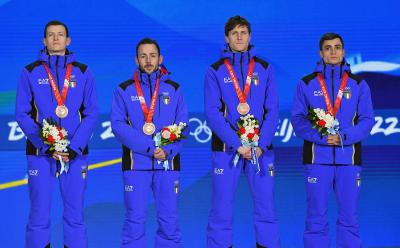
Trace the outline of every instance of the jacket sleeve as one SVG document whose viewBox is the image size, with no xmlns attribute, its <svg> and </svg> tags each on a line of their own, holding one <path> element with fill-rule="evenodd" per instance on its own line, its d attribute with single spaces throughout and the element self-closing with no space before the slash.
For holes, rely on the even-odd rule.
<svg viewBox="0 0 400 248">
<path fill-rule="evenodd" d="M 304 90 L 305 83 L 302 81 L 300 81 L 297 86 L 297 90 L 295 94 L 294 99 L 291 116 L 291 122 L 295 132 L 296 136 L 308 141 L 322 145 L 327 145 L 327 135 L 323 136 L 316 130 L 318 129 L 313 128 L 311 122 L 308 118 L 308 109 L 312 107 L 308 104 Z"/>
<path fill-rule="evenodd" d="M 146 135 L 142 132 L 135 130 L 131 125 L 129 120 L 128 111 L 123 97 L 125 93 L 123 91 L 119 86 L 114 92 L 112 104 L 111 115 L 111 125 L 113 133 L 117 140 L 134 152 L 142 154 L 151 157 L 153 157 L 155 147 L 151 136 Z M 131 118 L 136 118 L 132 116 Z"/>
<path fill-rule="evenodd" d="M 233 148 L 235 152 L 241 145 L 240 139 L 225 118 L 222 109 L 222 98 L 221 91 L 218 85 L 216 77 L 212 68 L 209 68 L 206 74 L 204 86 L 204 101 L 205 105 L 204 108 L 207 122 L 213 132 L 215 132 L 218 137 L 229 146 Z"/>
<path fill-rule="evenodd" d="M 76 152 L 78 154 L 82 155 L 82 154 L 90 139 L 92 135 L 98 115 L 98 104 L 95 84 L 95 80 L 90 70 L 88 69 L 86 70 L 87 76 L 83 96 L 81 115 L 81 122 L 78 127 L 74 135 L 70 141 L 69 148 Z"/>
<path fill-rule="evenodd" d="M 188 113 L 187 107 L 185 102 L 183 96 L 178 88 L 176 93 L 178 98 L 177 106 L 175 114 L 175 121 L 174 123 L 178 125 L 181 122 L 186 123 L 186 127 L 183 131 L 182 135 L 188 138 L 189 133 L 190 129 L 188 125 L 189 124 Z M 184 142 L 182 139 L 171 144 L 166 145 L 162 147 L 163 150 L 167 152 L 169 160 L 170 159 L 171 159 L 178 154 L 181 150 Z"/>
<path fill-rule="evenodd" d="M 18 124 L 26 136 L 39 151 L 39 154 L 44 155 L 49 147 L 46 143 L 45 145 L 39 135 L 40 130 L 39 121 L 41 120 L 34 120 L 32 115 L 34 111 L 38 111 L 35 109 L 35 102 L 30 85 L 28 76 L 28 72 L 25 68 L 21 74 L 18 84 L 16 95 L 16 120 Z"/>
<path fill-rule="evenodd" d="M 264 101 L 264 112 L 262 124 L 260 131 L 259 147 L 264 150 L 268 149 L 272 145 L 272 141 L 274 137 L 277 127 L 279 120 L 278 92 L 273 67 L 269 66 L 267 71 L 268 75 L 266 84 L 267 83 Z"/>
<path fill-rule="evenodd" d="M 364 80 L 360 84 L 360 95 L 358 100 L 357 113 L 357 117 L 356 115 L 357 120 L 355 125 L 351 127 L 345 129 L 341 131 L 342 136 L 343 140 L 343 145 L 351 145 L 355 143 L 359 142 L 367 137 L 370 133 L 372 129 L 375 122 L 371 97 L 370 89 L 368 85 Z"/>
</svg>

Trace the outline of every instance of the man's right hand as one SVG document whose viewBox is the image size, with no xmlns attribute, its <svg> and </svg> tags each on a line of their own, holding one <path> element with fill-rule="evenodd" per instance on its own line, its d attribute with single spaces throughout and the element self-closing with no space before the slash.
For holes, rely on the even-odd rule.
<svg viewBox="0 0 400 248">
<path fill-rule="evenodd" d="M 333 146 L 340 146 L 340 139 L 339 135 L 328 135 L 327 140 L 327 144 Z"/>
<path fill-rule="evenodd" d="M 246 159 L 250 160 L 252 156 L 251 155 L 251 148 L 246 148 L 242 146 L 240 146 L 237 150 L 237 152 L 241 155 Z"/>
<path fill-rule="evenodd" d="M 59 160 L 59 156 L 61 156 L 61 158 L 63 161 L 64 162 L 68 163 L 69 161 L 69 153 L 59 152 L 55 151 L 52 155 L 53 159 L 58 160 Z"/>
<path fill-rule="evenodd" d="M 161 148 L 156 148 L 154 151 L 154 155 L 153 153 L 154 158 L 160 161 L 165 161 L 167 158 L 166 152 Z"/>
</svg>

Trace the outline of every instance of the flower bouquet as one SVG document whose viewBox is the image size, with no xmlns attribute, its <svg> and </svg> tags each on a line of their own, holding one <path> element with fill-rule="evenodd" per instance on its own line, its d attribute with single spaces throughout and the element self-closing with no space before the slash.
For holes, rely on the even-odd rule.
<svg viewBox="0 0 400 248">
<path fill-rule="evenodd" d="M 316 109 L 309 109 L 308 115 L 308 119 L 311 121 L 313 128 L 317 128 L 319 133 L 320 132 L 322 136 L 329 135 L 338 135 L 340 140 L 340 143 L 343 151 L 343 145 L 342 138 L 339 131 L 340 129 L 339 121 L 329 112 L 319 108 L 314 108 Z"/>
<path fill-rule="evenodd" d="M 238 129 L 237 133 L 241 141 L 242 146 L 247 148 L 250 147 L 251 149 L 252 157 L 251 162 L 253 165 L 257 165 L 258 171 L 259 173 L 260 169 L 256 152 L 256 148 L 258 147 L 258 142 L 260 133 L 258 121 L 253 115 L 249 114 L 245 115 L 247 116 L 241 116 L 239 120 L 237 122 Z M 239 158 L 239 154 L 236 154 L 234 160 L 235 167 L 237 163 Z"/>
<path fill-rule="evenodd" d="M 308 116 L 309 119 L 312 123 L 313 128 L 317 128 L 318 130 L 323 136 L 328 134 L 333 135 L 335 135 L 339 133 L 339 123 L 337 119 L 330 113 L 324 110 L 325 109 L 316 108 L 314 109 L 309 109 Z"/>
<path fill-rule="evenodd" d="M 185 128 L 187 127 L 186 123 L 181 122 L 177 125 L 178 124 L 173 124 L 166 127 L 163 127 L 161 131 L 156 134 L 153 139 L 155 143 L 155 146 L 159 148 L 166 145 L 174 143 L 183 139 L 186 138 L 182 133 Z M 166 161 L 158 161 L 158 164 L 163 163 L 163 166 L 165 170 L 169 170 L 169 166 L 168 159 L 164 160 Z"/>
<path fill-rule="evenodd" d="M 67 139 L 68 132 L 63 128 L 62 128 L 55 123 L 51 118 L 47 119 L 44 119 L 40 130 L 40 136 L 44 143 L 50 146 L 49 150 L 51 151 L 62 152 L 66 152 L 67 148 L 70 143 Z M 69 164 L 64 162 L 59 154 L 59 159 L 61 166 L 61 167 L 58 173 L 61 174 L 64 172 L 68 172 L 69 166 Z"/>
</svg>

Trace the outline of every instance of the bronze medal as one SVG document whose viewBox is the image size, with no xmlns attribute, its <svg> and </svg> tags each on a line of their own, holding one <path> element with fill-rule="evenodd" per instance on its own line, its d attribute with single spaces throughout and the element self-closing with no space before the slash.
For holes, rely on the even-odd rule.
<svg viewBox="0 0 400 248">
<path fill-rule="evenodd" d="M 59 118 L 65 118 L 68 114 L 68 108 L 64 105 L 60 105 L 58 106 L 57 107 L 55 112 L 56 114 Z"/>
<path fill-rule="evenodd" d="M 147 135 L 152 135 L 155 131 L 155 125 L 151 122 L 146 122 L 143 126 L 143 132 Z"/>
<path fill-rule="evenodd" d="M 250 110 L 250 107 L 248 103 L 246 102 L 242 103 L 239 103 L 237 107 L 237 110 L 239 114 L 244 115 L 248 114 Z"/>
</svg>

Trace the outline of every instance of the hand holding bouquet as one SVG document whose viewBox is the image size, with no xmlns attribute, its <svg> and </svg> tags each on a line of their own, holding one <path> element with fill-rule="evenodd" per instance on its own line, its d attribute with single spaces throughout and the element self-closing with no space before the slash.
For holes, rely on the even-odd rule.
<svg viewBox="0 0 400 248">
<path fill-rule="evenodd" d="M 329 112 L 319 108 L 314 108 L 316 109 L 309 109 L 308 115 L 308 119 L 312 122 L 312 127 L 318 129 L 318 132 L 320 132 L 322 136 L 329 135 L 337 135 L 339 138 L 342 149 L 343 151 L 343 144 L 341 136 L 339 131 L 340 129 L 339 123 L 337 119 Z M 330 143 L 328 137 L 328 145 L 337 145 L 337 141 L 334 143 Z"/>
<path fill-rule="evenodd" d="M 67 148 L 70 143 L 67 139 L 68 132 L 63 128 L 59 127 L 50 117 L 48 120 L 44 119 L 43 122 L 40 132 L 40 136 L 44 143 L 50 146 L 49 150 L 51 151 L 60 152 L 66 152 Z M 65 172 L 68 172 L 69 167 L 68 163 L 65 163 L 60 155 L 58 155 L 59 160 L 61 165 L 61 167 L 58 174 L 62 174 L 65 170 Z"/>
<path fill-rule="evenodd" d="M 339 123 L 337 119 L 330 113 L 325 111 L 324 109 L 316 108 L 314 109 L 309 109 L 308 117 L 311 122 L 312 122 L 313 128 L 317 128 L 319 132 L 323 135 L 328 135 L 326 134 L 335 135 L 339 133 Z"/>
<path fill-rule="evenodd" d="M 260 170 L 256 150 L 258 146 L 258 143 L 260 132 L 258 121 L 253 115 L 249 114 L 245 115 L 247 116 L 241 116 L 239 120 L 237 122 L 238 129 L 237 133 L 241 141 L 243 147 L 250 148 L 251 148 L 252 157 L 251 158 L 251 162 L 253 165 L 257 165 L 258 169 L 258 170 L 257 174 Z M 239 158 L 239 154 L 236 154 L 234 160 L 235 167 L 237 163 Z"/>
<path fill-rule="evenodd" d="M 178 124 L 173 124 L 166 127 L 163 127 L 161 131 L 156 134 L 153 139 L 157 148 L 159 148 L 166 145 L 174 143 L 183 139 L 186 138 L 182 133 L 185 128 L 187 127 L 186 123 L 181 122 L 177 125 Z M 162 162 L 163 162 L 163 166 L 165 170 L 168 170 L 169 168 L 168 160 L 167 159 L 163 161 L 159 161 L 158 162 L 159 165 Z"/>
</svg>

